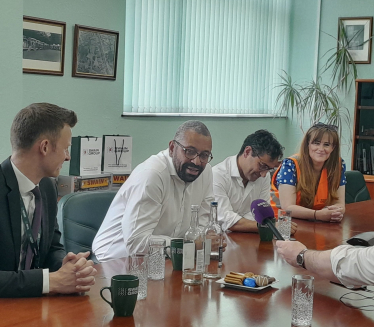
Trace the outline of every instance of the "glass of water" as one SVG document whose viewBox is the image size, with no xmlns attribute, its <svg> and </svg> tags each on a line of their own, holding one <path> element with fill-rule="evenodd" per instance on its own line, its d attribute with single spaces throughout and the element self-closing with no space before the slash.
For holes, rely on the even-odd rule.
<svg viewBox="0 0 374 327">
<path fill-rule="evenodd" d="M 279 211 L 278 209 L 278 229 L 284 240 L 290 240 L 291 230 L 291 211 L 289 210 L 284 210 L 280 209 Z"/>
<path fill-rule="evenodd" d="M 137 253 L 129 257 L 129 274 L 139 277 L 138 295 L 137 299 L 140 300 L 145 299 L 147 296 L 147 292 L 148 270 L 148 260 L 149 258 L 147 254 L 139 253 Z"/>
<path fill-rule="evenodd" d="M 154 280 L 160 280 L 164 279 L 165 275 L 165 254 L 166 240 L 159 238 L 155 238 L 150 240 L 149 247 L 149 259 L 148 278 Z"/>
<path fill-rule="evenodd" d="M 294 275 L 292 278 L 292 322 L 291 320 L 293 326 L 311 326 L 312 322 L 313 307 L 314 287 L 314 277 L 307 275 Z"/>
</svg>

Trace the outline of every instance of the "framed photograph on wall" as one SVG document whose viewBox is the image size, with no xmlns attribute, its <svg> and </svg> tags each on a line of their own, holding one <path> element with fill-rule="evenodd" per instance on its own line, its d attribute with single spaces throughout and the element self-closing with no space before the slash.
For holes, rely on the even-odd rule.
<svg viewBox="0 0 374 327">
<path fill-rule="evenodd" d="M 28 73 L 62 75 L 64 74 L 64 59 L 65 45 L 66 23 L 62 22 L 26 16 L 23 16 L 23 72 Z"/>
<path fill-rule="evenodd" d="M 339 31 L 340 29 L 340 24 L 343 24 L 346 33 L 348 44 L 349 44 L 348 49 L 353 59 L 356 64 L 371 64 L 372 33 L 373 17 L 339 17 Z M 340 32 L 339 35 L 340 38 Z"/>
<path fill-rule="evenodd" d="M 115 80 L 116 77 L 118 46 L 119 32 L 91 27 L 84 26 L 75 24 L 74 46 L 73 57 L 73 68 L 72 77 L 80 77 L 106 79 Z"/>
</svg>

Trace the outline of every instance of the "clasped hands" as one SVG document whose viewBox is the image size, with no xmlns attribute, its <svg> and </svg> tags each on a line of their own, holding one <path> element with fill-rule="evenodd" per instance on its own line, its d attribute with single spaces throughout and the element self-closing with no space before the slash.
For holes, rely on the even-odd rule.
<svg viewBox="0 0 374 327">
<path fill-rule="evenodd" d="M 68 253 L 63 260 L 61 268 L 57 271 L 49 274 L 50 288 L 50 293 L 61 293 L 66 294 L 80 292 L 86 292 L 90 290 L 91 286 L 95 284 L 95 275 L 97 274 L 97 270 L 93 266 L 94 264 L 92 260 L 87 260 L 87 258 L 90 254 L 89 250 L 88 252 L 75 254 L 71 252 Z"/>
<path fill-rule="evenodd" d="M 336 205 L 330 205 L 332 206 L 327 206 L 321 210 L 317 210 L 316 213 L 316 217 L 318 220 L 330 222 L 335 222 L 340 223 L 343 218 L 344 212 L 344 208 L 341 207 Z"/>
</svg>

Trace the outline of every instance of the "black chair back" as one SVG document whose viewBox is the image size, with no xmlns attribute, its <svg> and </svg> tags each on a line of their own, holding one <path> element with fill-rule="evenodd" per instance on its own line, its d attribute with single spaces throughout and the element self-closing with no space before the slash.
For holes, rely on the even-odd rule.
<svg viewBox="0 0 374 327">
<path fill-rule="evenodd" d="M 345 188 L 345 202 L 346 204 L 363 201 L 372 199 L 371 198 L 368 190 L 362 173 L 356 170 L 346 171 L 345 173 L 347 181 Z"/>
</svg>

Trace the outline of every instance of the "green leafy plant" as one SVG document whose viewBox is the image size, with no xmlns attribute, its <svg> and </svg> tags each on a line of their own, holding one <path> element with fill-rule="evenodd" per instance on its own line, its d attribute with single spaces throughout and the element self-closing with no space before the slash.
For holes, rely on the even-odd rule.
<svg viewBox="0 0 374 327">
<path fill-rule="evenodd" d="M 349 111 L 340 101 L 339 93 L 346 94 L 349 90 L 353 82 L 358 77 L 356 65 L 349 51 L 350 43 L 355 37 L 349 39 L 346 32 L 342 21 L 339 21 L 338 39 L 329 34 L 327 34 L 337 40 L 338 46 L 327 51 L 325 55 L 330 55 L 321 71 L 318 75 L 316 79 L 304 84 L 300 84 L 293 82 L 292 77 L 285 71 L 280 75 L 281 81 L 276 87 L 281 89 L 275 102 L 278 108 L 277 114 L 281 115 L 285 115 L 291 111 L 291 116 L 296 116 L 301 129 L 305 117 L 308 117 L 312 126 L 319 121 L 339 126 L 340 132 L 340 136 L 344 124 L 351 130 L 351 121 Z M 331 85 L 322 83 L 322 75 L 326 72 L 331 72 Z M 368 42 L 368 39 L 364 43 Z"/>
<path fill-rule="evenodd" d="M 290 75 L 285 72 L 280 76 L 282 81 L 277 87 L 282 88 L 275 102 L 280 105 L 278 113 L 283 114 L 291 110 L 291 116 L 297 115 L 296 116 L 301 129 L 303 130 L 302 124 L 305 117 L 308 117 L 312 125 L 320 121 L 324 121 L 325 123 L 339 126 L 340 132 L 344 123 L 350 127 L 350 115 L 348 109 L 342 105 L 339 97 L 334 88 L 328 85 L 321 83 L 321 78 L 319 78 L 315 81 L 313 80 L 303 85 L 294 83 Z"/>
<path fill-rule="evenodd" d="M 331 48 L 327 53 L 334 50 L 332 54 L 327 60 L 325 67 L 322 73 L 332 68 L 332 83 L 336 83 L 337 88 L 345 92 L 347 92 L 355 79 L 357 79 L 357 68 L 351 55 L 349 51 L 352 40 L 355 39 L 356 35 L 354 35 L 349 39 L 344 27 L 343 21 L 339 21 L 339 30 L 338 45 L 337 50 Z M 362 45 L 369 41 L 371 39 L 367 39 Z M 328 35 L 334 38 L 332 35 L 325 33 Z"/>
</svg>

